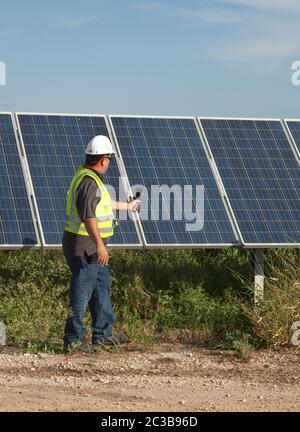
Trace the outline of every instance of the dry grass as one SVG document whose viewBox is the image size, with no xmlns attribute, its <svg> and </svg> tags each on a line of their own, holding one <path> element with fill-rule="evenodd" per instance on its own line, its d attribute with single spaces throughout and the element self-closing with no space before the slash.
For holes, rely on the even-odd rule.
<svg viewBox="0 0 300 432">
<path fill-rule="evenodd" d="M 290 255 L 279 251 L 274 255 L 267 259 L 265 272 L 266 276 L 265 282 L 264 297 L 260 304 L 255 306 L 250 304 L 242 303 L 246 314 L 253 322 L 255 334 L 270 347 L 285 346 L 291 345 L 291 327 L 294 322 L 300 320 L 300 273 L 299 258 L 294 255 Z M 253 284 L 246 283 L 253 296 Z"/>
</svg>

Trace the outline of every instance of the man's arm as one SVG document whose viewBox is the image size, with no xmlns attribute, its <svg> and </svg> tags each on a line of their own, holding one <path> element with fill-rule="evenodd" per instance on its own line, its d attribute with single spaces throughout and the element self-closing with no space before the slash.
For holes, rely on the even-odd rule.
<svg viewBox="0 0 300 432">
<path fill-rule="evenodd" d="M 105 245 L 100 235 L 95 214 L 97 205 L 100 199 L 99 194 L 99 190 L 97 185 L 95 181 L 89 177 L 85 177 L 81 182 L 77 190 L 76 201 L 76 205 L 78 212 L 79 216 L 84 223 L 89 236 L 96 246 L 97 255 L 98 257 L 97 262 L 102 265 L 107 265 L 108 261 L 108 253 Z"/>
<path fill-rule="evenodd" d="M 90 238 L 93 240 L 96 245 L 98 258 L 98 264 L 105 265 L 109 264 L 108 263 L 108 252 L 106 247 L 100 235 L 98 227 L 96 218 L 90 217 L 92 218 L 88 218 L 83 221 L 85 225 L 86 229 L 89 234 Z"/>
<path fill-rule="evenodd" d="M 129 202 L 121 201 L 116 201 L 112 200 L 112 206 L 113 210 L 136 211 L 138 211 L 140 207 L 141 201 L 136 199 Z"/>
</svg>

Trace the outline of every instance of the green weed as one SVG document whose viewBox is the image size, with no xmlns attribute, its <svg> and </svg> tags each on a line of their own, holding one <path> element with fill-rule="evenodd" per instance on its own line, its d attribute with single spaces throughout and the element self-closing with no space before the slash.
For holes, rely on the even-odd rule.
<svg viewBox="0 0 300 432">
<path fill-rule="evenodd" d="M 267 260 L 270 264 L 267 280 L 265 301 L 259 309 L 254 308 L 251 276 L 253 271 L 251 252 L 234 249 L 214 250 L 183 250 L 113 250 L 110 255 L 110 267 L 113 281 L 111 294 L 117 320 L 116 329 L 126 330 L 133 345 L 139 349 L 147 349 L 160 340 L 166 340 L 202 344 L 214 347 L 218 346 L 233 349 L 243 358 L 247 358 L 251 348 L 262 344 L 269 345 L 288 344 L 290 325 L 299 318 L 299 270 L 298 256 L 295 251 L 268 251 Z M 27 251 L 0 251 L 0 318 L 6 323 L 8 343 L 30 351 L 61 352 L 63 331 L 68 311 L 69 270 L 60 251 Z M 86 327 L 90 328 L 90 317 L 87 311 L 85 318 Z"/>
</svg>

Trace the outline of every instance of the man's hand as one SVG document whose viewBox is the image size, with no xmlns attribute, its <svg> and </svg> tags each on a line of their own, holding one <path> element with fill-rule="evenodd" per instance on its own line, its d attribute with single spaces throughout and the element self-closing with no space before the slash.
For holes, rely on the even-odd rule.
<svg viewBox="0 0 300 432">
<path fill-rule="evenodd" d="M 97 263 L 103 266 L 104 265 L 108 265 L 108 262 L 109 258 L 107 249 L 102 240 L 101 242 L 97 243 L 96 248 L 97 246 L 97 252 L 98 258 Z"/>
<path fill-rule="evenodd" d="M 141 201 L 136 199 L 131 201 L 128 204 L 128 211 L 131 211 L 135 212 L 139 210 L 140 209 Z"/>
<path fill-rule="evenodd" d="M 97 263 L 101 265 L 107 265 L 108 263 L 108 252 L 106 247 L 101 237 L 100 236 L 99 230 L 97 224 L 96 218 L 88 218 L 83 221 L 88 232 L 90 237 L 94 242 L 96 244 L 97 256 Z"/>
<path fill-rule="evenodd" d="M 140 210 L 141 200 L 135 199 L 132 200 L 128 202 L 124 201 L 116 201 L 112 200 L 112 206 L 113 210 L 126 211 L 132 211 L 134 212 Z"/>
</svg>

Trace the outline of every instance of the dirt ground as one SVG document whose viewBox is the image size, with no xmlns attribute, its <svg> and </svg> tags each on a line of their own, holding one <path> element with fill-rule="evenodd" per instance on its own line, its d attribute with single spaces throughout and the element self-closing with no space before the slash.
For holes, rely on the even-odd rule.
<svg viewBox="0 0 300 432">
<path fill-rule="evenodd" d="M 117 352 L 102 352 L 95 354 L 86 354 L 58 355 L 21 353 L 9 347 L 2 348 L 0 354 L 0 411 L 10 412 L 23 411 L 94 411 L 98 412 L 179 411 L 199 412 L 204 411 L 300 411 L 300 405 L 300 351 L 291 350 L 254 352 L 247 363 L 242 362 L 232 352 L 192 347 L 191 346 L 162 344 L 145 352 L 137 351 L 128 346 Z"/>
</svg>

